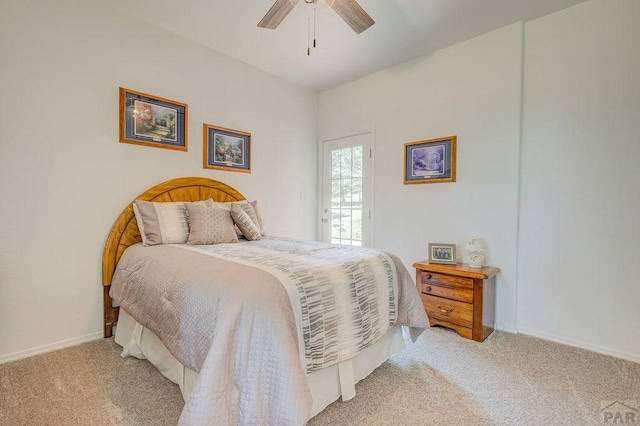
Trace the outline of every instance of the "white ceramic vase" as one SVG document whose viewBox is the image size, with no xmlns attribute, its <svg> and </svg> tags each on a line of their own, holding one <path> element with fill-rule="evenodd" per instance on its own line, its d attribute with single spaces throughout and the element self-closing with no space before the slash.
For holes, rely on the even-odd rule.
<svg viewBox="0 0 640 426">
<path fill-rule="evenodd" d="M 484 260 L 484 256 L 482 253 L 475 251 L 469 253 L 469 267 L 472 268 L 482 268 L 482 264 Z"/>
</svg>

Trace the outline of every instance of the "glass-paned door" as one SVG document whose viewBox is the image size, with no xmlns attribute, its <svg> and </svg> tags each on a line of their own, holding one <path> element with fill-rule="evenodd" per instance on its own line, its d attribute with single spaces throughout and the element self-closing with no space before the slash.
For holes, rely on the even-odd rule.
<svg viewBox="0 0 640 426">
<path fill-rule="evenodd" d="M 323 142 L 323 207 L 322 211 L 323 223 L 323 240 L 334 244 L 363 246 L 370 245 L 371 203 L 370 189 L 371 133 L 359 135 Z"/>
</svg>

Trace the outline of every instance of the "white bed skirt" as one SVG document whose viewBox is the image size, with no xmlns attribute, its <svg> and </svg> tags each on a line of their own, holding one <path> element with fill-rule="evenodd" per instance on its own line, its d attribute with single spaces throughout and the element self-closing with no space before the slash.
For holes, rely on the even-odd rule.
<svg viewBox="0 0 640 426">
<path fill-rule="evenodd" d="M 402 327 L 396 326 L 390 329 L 382 338 L 352 359 L 306 375 L 313 399 L 311 418 L 317 414 L 340 397 L 345 401 L 355 397 L 355 384 L 370 374 L 375 369 L 388 359 L 389 355 L 406 348 L 402 334 Z M 115 341 L 123 347 L 122 357 L 133 356 L 140 359 L 146 359 L 152 364 L 166 377 L 173 382 L 179 385 L 184 401 L 188 399 L 198 379 L 198 373 L 182 365 L 168 350 L 155 334 L 141 325 L 121 308 L 115 335 Z"/>
</svg>

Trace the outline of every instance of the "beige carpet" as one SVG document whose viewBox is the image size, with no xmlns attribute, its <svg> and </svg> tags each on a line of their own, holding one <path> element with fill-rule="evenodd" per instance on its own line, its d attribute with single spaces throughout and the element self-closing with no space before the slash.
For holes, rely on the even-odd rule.
<svg viewBox="0 0 640 426">
<path fill-rule="evenodd" d="M 640 365 L 610 357 L 521 335 L 495 332 L 482 344 L 466 340 L 445 329 L 433 328 L 425 332 L 417 342 L 393 357 L 357 386 L 357 396 L 353 401 L 335 403 L 310 421 L 311 425 L 603 425 L 603 407 L 618 401 L 614 408 L 633 412 L 640 403 Z M 119 357 L 120 347 L 109 338 L 10 363 L 0 365 L 0 425 L 176 425 L 183 405 L 178 387 L 168 381 L 145 361 Z"/>
</svg>

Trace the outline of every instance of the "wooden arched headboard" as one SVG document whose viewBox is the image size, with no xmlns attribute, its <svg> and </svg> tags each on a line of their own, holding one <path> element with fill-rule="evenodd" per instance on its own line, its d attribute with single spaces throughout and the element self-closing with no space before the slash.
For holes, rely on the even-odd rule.
<svg viewBox="0 0 640 426">
<path fill-rule="evenodd" d="M 141 241 L 141 238 L 133 210 L 133 201 L 140 200 L 161 202 L 190 201 L 199 201 L 211 198 L 215 201 L 220 202 L 240 201 L 246 199 L 242 194 L 233 188 L 219 181 L 198 177 L 185 177 L 171 180 L 155 186 L 145 191 L 129 203 L 117 218 L 110 231 L 105 244 L 102 259 L 102 281 L 104 292 L 104 336 L 109 338 L 112 334 L 112 327 L 117 321 L 119 308 L 112 306 L 112 300 L 109 294 L 110 285 L 118 262 L 126 248 Z"/>
</svg>

